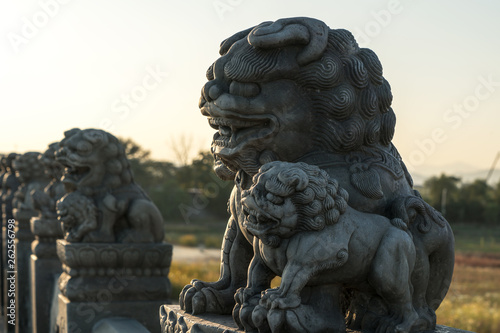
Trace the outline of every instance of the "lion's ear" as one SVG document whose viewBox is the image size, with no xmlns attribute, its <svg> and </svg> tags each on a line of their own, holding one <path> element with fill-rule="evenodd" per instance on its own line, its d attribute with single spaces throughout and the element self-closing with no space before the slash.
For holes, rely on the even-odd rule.
<svg viewBox="0 0 500 333">
<path fill-rule="evenodd" d="M 292 168 L 283 171 L 278 174 L 278 179 L 283 183 L 289 186 L 295 187 L 295 191 L 302 191 L 308 186 L 309 182 L 307 174 L 302 170 L 298 168 Z"/>
<path fill-rule="evenodd" d="M 304 47 L 297 56 L 297 61 L 300 66 L 304 66 L 322 57 L 327 47 L 329 29 L 324 22 L 314 19 L 303 17 L 296 17 L 277 20 L 276 22 L 266 22 L 256 27 L 249 33 L 248 38 L 249 43 L 255 47 L 266 49 L 281 47 L 289 45 L 304 45 Z"/>
<path fill-rule="evenodd" d="M 106 143 L 106 136 L 103 131 L 98 130 L 94 129 L 90 129 L 83 131 L 83 138 L 95 145 L 96 144 Z"/>
<path fill-rule="evenodd" d="M 64 133 L 64 137 L 67 138 L 68 138 L 82 131 L 78 128 L 73 128 L 73 129 L 65 131 Z"/>
</svg>

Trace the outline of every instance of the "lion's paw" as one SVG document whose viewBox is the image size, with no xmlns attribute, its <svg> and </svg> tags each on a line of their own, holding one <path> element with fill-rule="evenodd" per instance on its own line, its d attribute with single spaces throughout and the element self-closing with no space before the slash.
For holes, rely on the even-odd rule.
<svg viewBox="0 0 500 333">
<path fill-rule="evenodd" d="M 252 289 L 253 288 L 246 288 L 242 287 L 237 290 L 234 296 L 235 300 L 237 304 L 242 304 L 247 303 L 250 299 L 256 297 L 254 296 L 259 295 L 260 291 Z"/>
<path fill-rule="evenodd" d="M 377 327 L 376 333 L 407 333 L 411 331 L 413 326 L 418 320 L 418 315 L 413 311 L 408 314 L 402 313 L 397 313 L 390 316 L 386 316 L 381 318 Z"/>
<path fill-rule="evenodd" d="M 243 329 L 247 332 L 258 329 L 254 323 L 252 318 L 252 314 L 256 306 L 258 306 L 260 298 L 260 294 L 258 293 L 250 297 L 250 292 L 246 295 L 244 295 L 244 291 L 239 290 L 238 296 L 235 295 L 236 304 L 233 310 L 233 318 L 236 323 L 240 329 Z"/>
<path fill-rule="evenodd" d="M 212 283 L 208 283 L 194 279 L 190 284 L 186 285 L 179 296 L 179 304 L 182 310 L 195 314 L 199 314 L 207 312 L 209 313 L 224 314 L 229 314 L 234 305 L 234 289 L 229 288 L 217 290 L 216 287 L 220 287 L 216 282 Z"/>
</svg>

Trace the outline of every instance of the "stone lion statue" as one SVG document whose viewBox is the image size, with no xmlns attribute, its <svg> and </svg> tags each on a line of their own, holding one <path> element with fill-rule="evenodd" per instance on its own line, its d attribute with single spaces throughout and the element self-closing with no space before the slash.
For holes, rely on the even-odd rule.
<svg viewBox="0 0 500 333">
<path fill-rule="evenodd" d="M 56 151 L 60 148 L 58 143 L 53 143 L 48 146 L 50 147 L 39 157 L 39 159 L 44 168 L 45 173 L 50 182 L 43 190 L 32 191 L 31 195 L 33 197 L 35 209 L 40 211 L 41 217 L 47 219 L 57 218 L 56 209 L 56 203 L 65 194 L 65 190 L 61 180 L 63 172 L 62 165 L 55 160 Z"/>
<path fill-rule="evenodd" d="M 435 311 L 445 296 L 451 282 L 454 263 L 454 238 L 448 222 L 426 203 L 414 189 L 412 179 L 392 141 L 395 129 L 395 113 L 391 107 L 392 97 L 390 85 L 383 76 L 382 65 L 373 51 L 359 47 L 351 33 L 342 29 L 331 29 L 323 22 L 310 18 L 298 17 L 266 22 L 238 33 L 223 41 L 220 48 L 220 56 L 207 71 L 208 82 L 203 87 L 199 105 L 202 115 L 207 117 L 209 125 L 216 131 L 212 145 L 216 173 L 220 178 L 235 182 L 229 205 L 230 216 L 222 250 L 220 281 L 210 282 L 195 280 L 184 288 L 180 296 L 180 307 L 192 313 L 230 313 L 235 304 L 234 296 L 237 289 L 247 284 L 247 272 L 254 253 L 252 245 L 255 237 L 244 225 L 245 215 L 242 204 L 242 194 L 252 186 L 252 179 L 263 165 L 272 161 L 301 162 L 321 168 L 348 193 L 348 205 L 357 211 L 390 219 L 394 211 L 403 210 L 405 200 L 420 202 L 419 211 L 412 223 L 407 223 L 412 215 L 394 220 L 402 225 L 406 224 L 415 248 L 415 265 L 410 277 L 413 289 L 413 302 L 421 323 L 414 327 L 431 328 L 435 326 Z M 320 320 L 329 313 L 334 313 L 342 300 L 348 328 L 359 329 L 371 312 L 373 299 L 368 292 L 354 290 L 347 286 L 318 285 L 310 288 L 310 295 L 328 295 L 336 302 L 319 304 L 313 298 L 302 298 L 302 304 L 312 308 L 308 316 L 302 316 L 298 320 Z M 248 331 L 255 327 L 250 310 L 238 312 L 239 320 Z M 381 298 L 379 308 L 388 308 L 388 303 Z M 270 286 L 262 284 L 258 287 L 265 291 Z"/>
<path fill-rule="evenodd" d="M 57 161 L 66 167 L 62 180 L 66 190 L 70 193 L 76 191 L 92 200 L 98 213 L 97 220 L 97 228 L 86 237 L 94 242 L 162 242 L 164 233 L 163 228 L 163 220 L 160 212 L 141 188 L 134 182 L 129 162 L 126 157 L 124 149 L 116 137 L 104 131 L 95 129 L 73 129 L 66 132 L 56 156 Z M 67 195 L 61 199 L 60 207 L 68 207 L 69 216 L 63 217 L 63 222 L 72 227 L 73 220 L 69 218 L 77 212 L 74 200 L 67 198 L 78 197 Z M 87 225 L 83 225 L 77 228 L 75 239 L 82 239 L 84 233 L 95 227 L 92 221 L 92 228 Z M 84 220 L 78 223 L 86 224 L 89 220 Z M 75 210 L 70 210 L 69 207 L 75 207 Z M 66 199 L 72 202 L 66 204 Z"/>
<path fill-rule="evenodd" d="M 18 156 L 12 161 L 12 166 L 15 171 L 16 177 L 21 184 L 20 186 L 14 195 L 13 205 L 19 214 L 20 211 L 33 212 L 34 215 L 36 211 L 36 206 L 33 193 L 37 191 L 43 191 L 44 187 L 49 183 L 50 179 L 45 172 L 45 167 L 40 158 L 43 155 L 38 152 L 28 152 Z"/>
<path fill-rule="evenodd" d="M 267 321 L 274 331 L 295 332 L 318 332 L 329 328 L 332 322 L 325 322 L 296 327 L 283 310 L 294 312 L 296 316 L 303 316 L 304 309 L 301 305 L 301 294 L 307 285 L 336 284 L 362 289 L 374 299 L 380 298 L 389 305 L 385 313 L 380 314 L 369 323 L 365 323 L 363 329 L 371 328 L 383 332 L 409 332 L 417 322 L 418 315 L 412 304 L 412 289 L 410 278 L 416 259 L 415 247 L 406 225 L 400 217 L 391 219 L 378 215 L 360 212 L 347 205 L 348 193 L 322 169 L 303 163 L 272 162 L 262 166 L 258 174 L 253 177 L 253 185 L 242 193 L 242 204 L 245 217 L 243 227 L 254 236 L 254 256 L 250 265 L 249 278 L 246 288 L 240 289 L 236 295 L 237 304 L 244 307 L 250 298 L 261 293 L 259 286 L 267 284 L 266 279 L 277 274 L 282 277 L 280 288 L 266 290 L 260 300 L 260 305 L 253 310 L 253 320 L 258 326 Z M 413 210 L 418 206 L 413 201 L 411 206 L 404 206 L 403 209 Z M 408 214 L 402 214 L 405 219 Z"/>
</svg>

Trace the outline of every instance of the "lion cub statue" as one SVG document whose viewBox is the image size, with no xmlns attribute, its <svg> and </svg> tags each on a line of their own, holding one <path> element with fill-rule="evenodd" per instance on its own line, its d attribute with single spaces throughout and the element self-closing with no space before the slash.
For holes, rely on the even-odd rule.
<svg viewBox="0 0 500 333">
<path fill-rule="evenodd" d="M 262 166 L 254 177 L 252 187 L 242 193 L 242 202 L 245 218 L 243 226 L 254 236 L 254 255 L 249 269 L 247 287 L 239 289 L 236 295 L 235 319 L 238 323 L 238 312 L 243 310 L 252 298 L 260 298 L 252 313 L 253 322 L 259 327 L 270 327 L 272 332 L 315 332 L 317 327 L 298 326 L 294 316 L 303 316 L 305 309 L 295 312 L 300 307 L 305 286 L 328 285 L 338 285 L 354 290 L 358 290 L 371 297 L 369 312 L 375 314 L 363 328 L 380 332 L 411 332 L 418 324 L 419 316 L 412 303 L 413 289 L 410 281 L 416 258 L 416 253 L 411 233 L 407 231 L 411 210 L 424 209 L 418 197 L 405 198 L 396 201 L 405 208 L 401 214 L 390 219 L 383 216 L 358 211 L 347 205 L 348 193 L 338 186 L 338 182 L 318 167 L 302 163 L 271 162 Z M 279 288 L 261 291 L 276 274 L 282 278 Z M 337 327 L 331 331 L 345 331 L 345 327 Z"/>
</svg>

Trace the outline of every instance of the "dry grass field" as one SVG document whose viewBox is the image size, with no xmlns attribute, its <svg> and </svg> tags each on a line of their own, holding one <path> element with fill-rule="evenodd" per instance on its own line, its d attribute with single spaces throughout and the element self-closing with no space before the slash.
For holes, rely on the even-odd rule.
<svg viewBox="0 0 500 333">
<path fill-rule="evenodd" d="M 484 256 L 470 255 L 463 255 L 457 254 L 454 274 L 451 286 L 447 296 L 437 311 L 438 323 L 443 325 L 455 327 L 480 333 L 496 333 L 500 332 L 500 256 L 488 255 Z"/>
</svg>

